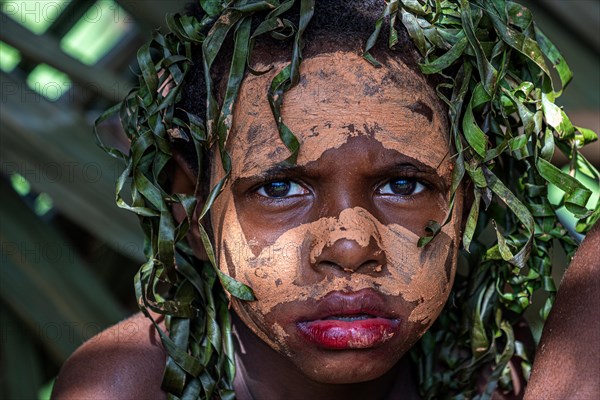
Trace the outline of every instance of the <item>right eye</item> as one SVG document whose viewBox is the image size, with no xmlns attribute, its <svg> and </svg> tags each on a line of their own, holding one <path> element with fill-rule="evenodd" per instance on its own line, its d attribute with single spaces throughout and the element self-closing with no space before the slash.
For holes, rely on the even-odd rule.
<svg viewBox="0 0 600 400">
<path fill-rule="evenodd" d="M 281 181 L 276 181 L 270 182 L 258 188 L 257 193 L 262 196 L 269 198 L 282 198 L 305 194 L 306 194 L 306 190 L 300 185 L 292 181 L 283 180 Z"/>
<path fill-rule="evenodd" d="M 381 195 L 382 194 L 404 196 L 409 196 L 417 194 L 421 192 L 426 189 L 424 185 L 420 182 L 414 179 L 402 178 L 398 178 L 390 181 L 385 184 L 380 190 Z"/>
</svg>

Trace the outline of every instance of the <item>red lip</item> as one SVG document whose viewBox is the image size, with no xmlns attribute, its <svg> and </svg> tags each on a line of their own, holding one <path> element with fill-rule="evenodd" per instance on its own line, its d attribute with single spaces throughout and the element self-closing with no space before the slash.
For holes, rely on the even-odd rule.
<svg viewBox="0 0 600 400">
<path fill-rule="evenodd" d="M 301 319 L 297 323 L 298 330 L 305 339 L 323 348 L 335 350 L 354 349 L 364 349 L 376 347 L 389 340 L 399 332 L 400 326 L 400 320 L 393 312 L 386 310 L 384 299 L 376 292 L 368 289 L 352 293 L 334 292 L 330 293 L 317 303 L 315 312 Z"/>
</svg>

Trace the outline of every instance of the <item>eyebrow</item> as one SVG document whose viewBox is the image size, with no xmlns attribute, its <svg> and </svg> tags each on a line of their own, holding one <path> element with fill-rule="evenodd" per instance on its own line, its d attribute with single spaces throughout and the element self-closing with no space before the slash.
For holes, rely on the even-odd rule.
<svg viewBox="0 0 600 400">
<path fill-rule="evenodd" d="M 414 172 L 419 172 L 437 175 L 439 176 L 439 172 L 434 168 L 419 161 L 409 158 L 411 160 L 408 162 L 400 162 L 395 164 L 391 166 L 385 167 L 384 169 L 389 171 L 389 170 L 393 171 L 398 170 L 407 170 L 412 169 L 416 171 Z"/>
<path fill-rule="evenodd" d="M 275 177 L 282 176 L 287 176 L 292 177 L 310 174 L 310 169 L 305 166 L 287 164 L 284 162 L 274 165 L 250 177 L 240 178 L 236 179 L 236 181 L 253 180 L 268 180 Z M 386 172 L 395 171 L 401 172 L 399 171 L 413 170 L 417 172 L 434 175 L 442 179 L 443 179 L 438 170 L 424 163 L 409 156 L 402 155 L 403 160 L 397 162 L 392 165 L 387 165 L 371 169 L 374 175 L 379 175 Z"/>
<path fill-rule="evenodd" d="M 284 162 L 274 165 L 256 175 L 259 177 L 267 178 L 271 176 L 281 175 L 286 174 L 291 174 L 293 175 L 306 172 L 306 168 L 303 166 L 288 163 Z"/>
<path fill-rule="evenodd" d="M 410 157 L 406 156 L 406 160 L 397 162 L 392 165 L 388 165 L 374 168 L 372 170 L 373 175 L 380 175 L 386 173 L 393 173 L 412 172 L 422 174 L 431 175 L 436 177 L 443 181 L 444 179 L 440 173 L 438 169 L 432 167 L 418 160 L 416 160 Z"/>
<path fill-rule="evenodd" d="M 272 178 L 280 176 L 288 176 L 293 177 L 305 174 L 307 173 L 307 168 L 303 166 L 290 164 L 283 162 L 282 163 L 276 164 L 270 167 L 265 170 L 250 176 L 236 179 L 235 182 L 240 182 L 252 180 L 262 180 L 266 181 Z"/>
</svg>

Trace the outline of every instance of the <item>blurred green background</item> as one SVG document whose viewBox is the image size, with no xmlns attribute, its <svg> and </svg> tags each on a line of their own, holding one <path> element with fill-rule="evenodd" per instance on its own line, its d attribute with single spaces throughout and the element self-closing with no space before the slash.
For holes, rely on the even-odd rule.
<svg viewBox="0 0 600 400">
<path fill-rule="evenodd" d="M 136 81 L 135 56 L 138 47 L 151 36 L 153 29 L 164 26 L 164 13 L 180 11 L 186 0 L 38 0 L 8 1 L 2 0 L 0 20 L 0 199 L 0 399 L 48 399 L 53 379 L 64 361 L 82 342 L 136 310 L 132 284 L 133 276 L 142 261 L 142 241 L 136 218 L 114 206 L 114 182 L 122 166 L 104 154 L 95 144 L 91 126 L 101 112 L 122 98 Z M 600 131 L 600 0 L 540 0 L 521 2 L 533 10 L 542 28 L 565 54 L 575 74 L 575 79 L 561 101 L 575 124 Z M 109 121 L 102 129 L 102 136 L 114 145 L 127 149 L 127 144 L 116 121 Z M 596 143 L 584 152 L 596 166 L 600 164 L 600 147 Z M 567 160 L 556 158 L 559 166 Z"/>
</svg>

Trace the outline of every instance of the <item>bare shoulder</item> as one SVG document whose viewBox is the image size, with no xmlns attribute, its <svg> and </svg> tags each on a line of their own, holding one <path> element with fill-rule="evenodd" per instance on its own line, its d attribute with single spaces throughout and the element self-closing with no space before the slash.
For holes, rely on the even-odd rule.
<svg viewBox="0 0 600 400">
<path fill-rule="evenodd" d="M 597 374 L 600 369 L 600 320 L 597 313 L 600 308 L 600 224 L 596 223 L 577 251 L 560 285 L 555 304 L 547 320 L 537 352 L 525 399 L 587 399 L 600 398 L 600 381 Z"/>
<path fill-rule="evenodd" d="M 159 336 L 149 319 L 138 313 L 93 337 L 76 350 L 63 366 L 54 386 L 52 398 L 60 400 L 65 399 L 157 399 L 166 398 L 166 394 L 160 389 L 166 357 L 166 353 L 161 344 Z"/>
</svg>

